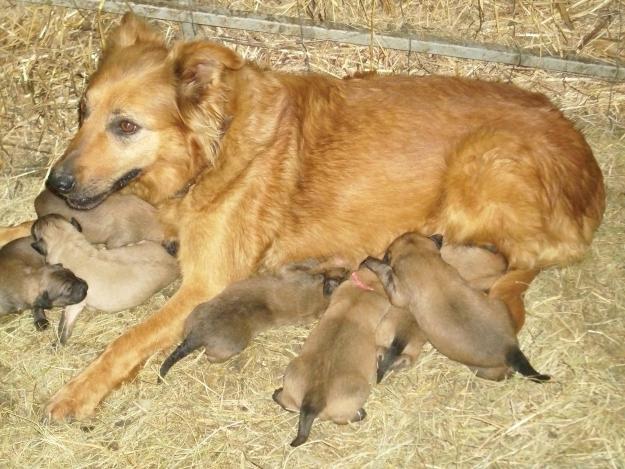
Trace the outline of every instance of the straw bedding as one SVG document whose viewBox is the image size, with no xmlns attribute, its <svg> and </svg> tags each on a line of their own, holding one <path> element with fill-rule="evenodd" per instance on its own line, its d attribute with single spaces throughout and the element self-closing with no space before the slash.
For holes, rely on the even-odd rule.
<svg viewBox="0 0 625 469">
<path fill-rule="evenodd" d="M 302 48 L 299 39 L 197 27 L 198 35 L 223 40 L 247 57 L 287 70 L 317 70 L 336 75 L 372 68 L 385 72 L 440 73 L 504 80 L 549 95 L 585 133 L 603 169 L 608 189 L 606 217 L 586 258 L 578 265 L 546 271 L 533 283 L 526 299 L 529 316 L 521 337 L 522 346 L 538 369 L 553 375 L 553 382 L 540 386 L 516 377 L 500 384 L 477 379 L 469 371 L 427 347 L 416 367 L 391 375 L 371 392 L 365 422 L 342 427 L 327 422 L 314 425 L 309 444 L 293 451 L 288 445 L 294 434 L 297 416 L 283 412 L 270 398 L 288 362 L 296 355 L 310 328 L 293 327 L 262 334 L 245 352 L 222 365 L 210 366 L 200 354 L 181 362 L 162 385 L 156 385 L 156 372 L 165 354 L 154 355 L 134 383 L 110 395 L 92 420 L 67 424 L 44 424 L 42 407 L 48 397 L 101 351 L 106 344 L 165 302 L 175 285 L 154 296 L 146 305 L 115 315 L 84 313 L 68 346 L 53 348 L 54 331 L 35 332 L 29 313 L 0 317 L 0 465 L 4 467 L 67 466 L 265 467 L 540 466 L 622 467 L 625 463 L 625 298 L 622 286 L 625 280 L 625 85 L 476 62 L 402 54 L 391 51 L 312 42 Z M 96 63 L 102 35 L 119 17 L 51 7 L 17 7 L 4 0 L 0 2 L 0 163 L 0 224 L 7 225 L 33 217 L 32 203 L 54 159 L 61 155 L 75 127 L 78 97 Z M 573 12 L 595 11 L 572 19 L 575 35 L 565 47 L 546 40 L 552 27 L 565 23 L 556 8 L 550 21 L 533 26 L 530 16 L 519 16 L 519 29 L 536 32 L 556 53 L 564 50 L 589 31 L 609 2 L 566 3 Z M 315 8 L 336 14 L 327 19 L 369 22 L 358 6 L 351 14 L 348 4 L 358 4 L 386 19 L 400 16 L 398 3 L 345 2 L 323 1 L 300 3 L 303 12 Z M 436 12 L 445 2 L 418 2 L 429 7 L 429 19 L 413 18 L 421 27 L 460 33 Z M 234 7 L 297 15 L 296 4 L 228 2 Z M 479 1 L 487 19 L 497 14 L 501 22 L 506 2 Z M 506 43 L 511 36 L 494 31 L 496 23 L 483 21 L 483 37 Z M 182 36 L 178 25 L 160 22 L 159 26 L 171 40 Z M 448 3 L 448 19 L 457 17 L 464 2 Z M 617 18 L 598 37 L 614 37 Z M 517 1 L 518 9 L 540 7 Z M 49 313 L 55 324 L 59 310 Z M 403 2 L 404 7 L 413 7 L 417 2 Z"/>
</svg>

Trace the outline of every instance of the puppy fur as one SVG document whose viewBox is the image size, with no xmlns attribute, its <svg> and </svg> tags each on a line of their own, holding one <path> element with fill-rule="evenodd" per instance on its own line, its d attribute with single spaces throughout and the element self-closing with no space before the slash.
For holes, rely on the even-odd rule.
<svg viewBox="0 0 625 469">
<path fill-rule="evenodd" d="M 34 240 L 30 237 L 25 237 L 10 242 L 0 249 L 0 315 L 26 309 L 33 309 L 34 322 L 37 329 L 42 330 L 48 327 L 49 323 L 45 315 L 45 309 L 57 306 L 65 306 L 81 302 L 87 294 L 87 285 L 84 280 L 78 278 L 70 271 L 59 264 L 53 265 L 46 264 L 44 257 L 34 250 L 31 245 Z"/>
<path fill-rule="evenodd" d="M 298 433 L 290 445 L 298 446 L 307 441 L 314 418 L 332 420 L 339 425 L 362 420 L 366 415 L 363 406 L 369 394 L 371 385 L 376 382 L 376 328 L 390 306 L 382 286 L 374 274 L 362 268 L 356 274 L 367 290 L 350 280 L 340 285 L 333 294 L 329 307 L 307 339 L 299 356 L 288 365 L 283 380 L 283 387 L 274 392 L 274 400 L 286 410 L 300 413 Z"/>
<path fill-rule="evenodd" d="M 292 324 L 308 322 L 318 317 L 325 311 L 329 303 L 332 292 L 345 279 L 347 271 L 341 268 L 336 268 L 325 271 L 319 269 L 317 263 L 290 264 L 280 269 L 278 273 L 261 275 L 233 283 L 214 299 L 195 308 L 185 323 L 185 339 L 164 362 L 160 370 L 160 376 L 164 377 L 172 366 L 178 361 L 203 346 L 209 362 L 222 362 L 241 352 L 257 334 L 269 328 Z"/>
<path fill-rule="evenodd" d="M 436 349 L 453 360 L 463 363 L 476 370 L 478 375 L 490 379 L 503 379 L 512 369 L 536 381 L 549 380 L 548 376 L 540 374 L 533 369 L 527 359 L 519 349 L 513 323 L 503 302 L 490 298 L 483 293 L 471 288 L 455 269 L 442 260 L 439 249 L 443 239 L 437 237 L 433 240 L 414 233 L 408 233 L 401 236 L 391 244 L 385 255 L 386 263 L 370 257 L 362 263 L 378 275 L 393 305 L 410 310 L 424 334 Z"/>
<path fill-rule="evenodd" d="M 59 324 L 59 339 L 62 344 L 66 343 L 72 333 L 75 321 L 86 305 L 108 313 L 124 310 L 141 304 L 156 292 L 166 286 L 178 277 L 179 273 L 176 259 L 167 253 L 160 244 L 148 241 L 114 249 L 98 249 L 88 241 L 80 231 L 80 226 L 73 218 L 71 222 L 59 215 L 54 214 L 44 216 L 35 222 L 32 229 L 35 248 L 45 255 L 47 263 L 60 263 L 69 268 L 86 281 L 89 287 L 87 295 L 80 303 L 66 307 Z"/>
<path fill-rule="evenodd" d="M 112 194 L 101 204 L 90 210 L 81 210 L 73 209 L 66 204 L 65 200 L 48 190 L 44 190 L 35 200 L 34 205 L 38 218 L 51 214 L 58 214 L 69 220 L 73 218 L 77 220 L 82 228 L 83 235 L 92 244 L 103 244 L 110 249 L 140 242 L 145 240 L 160 243 L 164 241 L 164 231 L 158 220 L 157 211 L 152 205 L 131 194 Z"/>
<path fill-rule="evenodd" d="M 73 177 L 75 184 L 63 195 L 72 207 L 91 208 L 122 187 L 158 207 L 168 238 L 180 240 L 179 258 L 183 279 L 180 289 L 156 314 L 115 340 L 89 367 L 54 395 L 46 410 L 53 419 L 89 416 L 107 393 L 128 379 L 149 356 L 180 341 L 185 319 L 198 304 L 208 301 L 233 282 L 248 277 L 262 267 L 273 268 L 301 259 L 340 256 L 353 263 L 384 250 L 396 236 L 409 231 L 444 234 L 450 244 L 494 245 L 508 261 L 510 269 L 490 288 L 489 296 L 505 301 L 519 329 L 524 321 L 523 291 L 542 268 L 574 262 L 584 255 L 603 214 L 605 197 L 602 174 L 583 136 L 546 97 L 508 84 L 439 76 L 379 76 L 341 80 L 313 73 L 298 75 L 271 70 L 246 61 L 227 47 L 206 41 L 183 42 L 168 48 L 161 33 L 130 13 L 108 36 L 101 58 L 81 101 L 81 124 L 62 157 L 51 170 L 51 182 L 61 175 Z"/>
</svg>

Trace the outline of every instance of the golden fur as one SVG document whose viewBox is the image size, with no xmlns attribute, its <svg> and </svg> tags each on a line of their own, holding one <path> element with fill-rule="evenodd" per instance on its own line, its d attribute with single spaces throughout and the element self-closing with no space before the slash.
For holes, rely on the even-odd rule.
<svg viewBox="0 0 625 469">
<path fill-rule="evenodd" d="M 447 77 L 366 76 L 343 81 L 316 74 L 297 75 L 262 69 L 219 45 L 203 41 L 181 43 L 168 50 L 158 32 L 132 15 L 126 15 L 118 28 L 112 32 L 97 71 L 92 76 L 82 104 L 82 125 L 53 171 L 74 174 L 77 184 L 66 197 L 70 205 L 88 208 L 129 182 L 125 189 L 158 206 L 168 237 L 180 240 L 179 258 L 183 275 L 182 287 L 161 310 L 114 341 L 96 360 L 55 395 L 47 409 L 53 418 L 88 416 L 112 389 L 128 378 L 152 353 L 175 344 L 182 332 L 184 320 L 196 305 L 211 298 L 233 281 L 246 277 L 260 267 L 273 268 L 294 260 L 338 255 L 354 264 L 367 255 L 379 253 L 402 232 L 442 233 L 451 244 L 493 245 L 506 257 L 510 270 L 494 284 L 489 295 L 505 300 L 520 328 L 524 315 L 522 293 L 541 268 L 575 261 L 585 253 L 604 211 L 604 190 L 601 172 L 583 136 L 545 97 L 509 85 Z M 127 118 L 140 126 L 132 135 L 119 136 Z"/>
</svg>

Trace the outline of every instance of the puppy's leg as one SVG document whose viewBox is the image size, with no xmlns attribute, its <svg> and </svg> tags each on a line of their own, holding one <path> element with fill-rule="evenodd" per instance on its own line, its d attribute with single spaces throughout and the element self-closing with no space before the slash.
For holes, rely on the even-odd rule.
<svg viewBox="0 0 625 469">
<path fill-rule="evenodd" d="M 4 227 L 0 228 L 0 247 L 16 239 L 24 237 L 30 236 L 31 232 L 31 228 L 34 221 L 30 220 L 17 225 L 9 227 Z"/>
<path fill-rule="evenodd" d="M 523 300 L 524 294 L 533 280 L 538 274 L 539 270 L 512 270 L 500 277 L 491 288 L 489 294 L 490 297 L 503 301 L 506 305 L 513 321 L 516 333 L 520 331 L 525 321 L 525 308 Z"/>
<path fill-rule="evenodd" d="M 210 291 L 205 281 L 184 283 L 164 307 L 145 321 L 129 330 L 109 345 L 102 354 L 83 371 L 59 390 L 47 404 L 46 415 L 56 420 L 72 417 L 80 419 L 91 415 L 99 403 L 112 390 L 124 382 L 150 355 L 159 350 L 174 345 L 182 333 L 185 319 L 195 306 L 210 297 Z"/>
<path fill-rule="evenodd" d="M 33 318 L 35 327 L 39 331 L 43 331 L 49 327 L 49 321 L 46 316 L 44 309 L 40 308 L 33 308 Z"/>
<path fill-rule="evenodd" d="M 83 310 L 87 304 L 86 300 L 84 300 L 77 304 L 66 306 L 63 311 L 58 328 L 58 333 L 59 341 L 62 345 L 66 344 L 73 331 L 74 324 L 78 316 Z"/>
</svg>

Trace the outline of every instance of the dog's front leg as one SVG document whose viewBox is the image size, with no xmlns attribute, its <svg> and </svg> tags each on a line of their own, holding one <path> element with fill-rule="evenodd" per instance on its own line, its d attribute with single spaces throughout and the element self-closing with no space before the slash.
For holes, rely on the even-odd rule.
<svg viewBox="0 0 625 469">
<path fill-rule="evenodd" d="M 30 236 L 31 227 L 34 221 L 30 220 L 14 226 L 8 227 L 0 227 L 0 247 L 1 247 L 16 239 L 24 237 Z"/>
<path fill-rule="evenodd" d="M 51 398 L 46 408 L 46 415 L 53 419 L 58 420 L 72 417 L 79 419 L 87 417 L 93 413 L 97 405 L 105 398 L 107 394 L 132 376 L 149 356 L 157 351 L 170 346 L 181 336 L 185 319 L 195 306 L 210 297 L 210 287 L 205 282 L 194 282 L 186 281 L 164 307 L 142 323 L 135 326 L 110 344 L 101 355 L 84 370 L 65 385 Z"/>
</svg>

